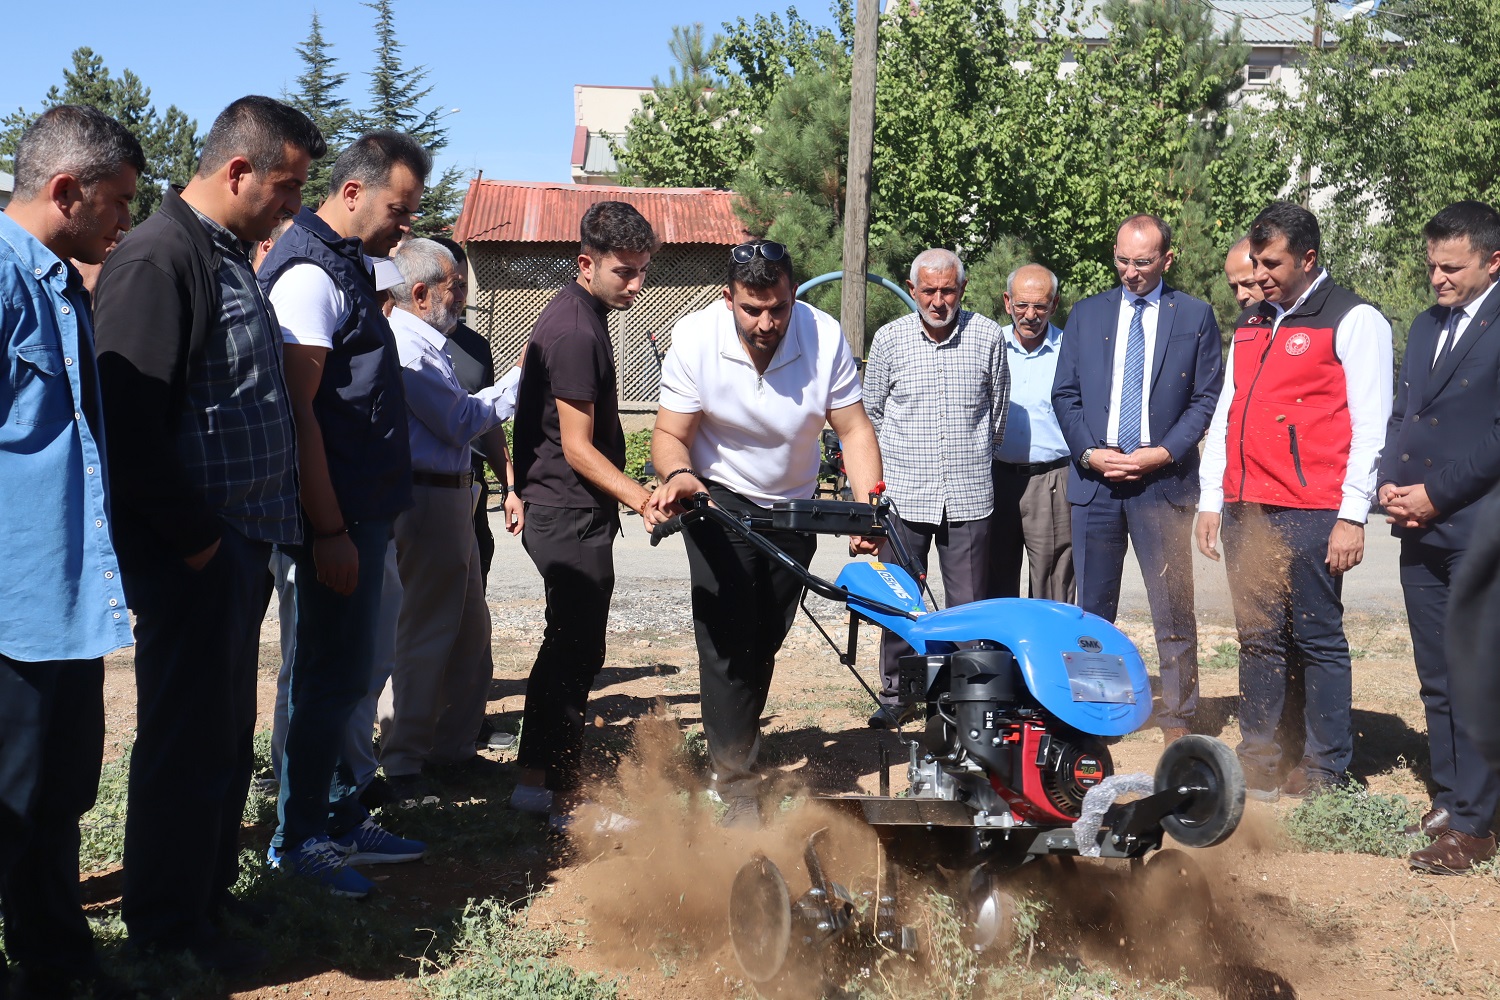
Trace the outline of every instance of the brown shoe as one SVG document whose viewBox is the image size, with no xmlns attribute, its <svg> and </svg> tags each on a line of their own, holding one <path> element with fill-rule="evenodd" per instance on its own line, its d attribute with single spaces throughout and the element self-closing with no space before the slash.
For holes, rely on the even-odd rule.
<svg viewBox="0 0 1500 1000">
<path fill-rule="evenodd" d="M 1289 798 L 1302 799 L 1314 796 L 1337 786 L 1336 782 L 1331 781 L 1322 775 L 1311 772 L 1305 760 L 1290 771 L 1280 786 L 1280 795 Z"/>
<path fill-rule="evenodd" d="M 1186 727 L 1176 726 L 1163 726 L 1162 729 L 1164 747 L 1169 746 L 1177 740 L 1190 734 L 1190 730 Z"/>
<path fill-rule="evenodd" d="M 1477 863 L 1488 860 L 1496 855 L 1496 841 L 1493 835 L 1482 838 L 1473 837 L 1449 828 L 1441 833 L 1432 844 L 1411 854 L 1408 860 L 1412 868 L 1440 875 L 1454 875 L 1467 873 Z"/>
<path fill-rule="evenodd" d="M 1446 808 L 1436 807 L 1425 813 L 1418 823 L 1406 826 L 1403 832 L 1406 837 L 1415 839 L 1420 838 L 1432 839 L 1436 838 L 1449 828 L 1451 816 Z"/>
</svg>

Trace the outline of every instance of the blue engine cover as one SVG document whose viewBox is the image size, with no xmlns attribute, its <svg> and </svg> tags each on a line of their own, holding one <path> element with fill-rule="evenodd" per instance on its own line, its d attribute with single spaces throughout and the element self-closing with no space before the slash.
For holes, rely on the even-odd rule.
<svg viewBox="0 0 1500 1000">
<path fill-rule="evenodd" d="M 1044 708 L 1063 723 L 1090 735 L 1123 736 L 1140 728 L 1152 714 L 1152 694 L 1144 662 L 1132 642 L 1112 624 L 1073 605 L 1034 599 L 998 599 L 971 603 L 935 612 L 925 612 L 917 584 L 902 568 L 888 563 L 850 562 L 835 581 L 849 593 L 848 606 L 864 618 L 893 632 L 921 654 L 951 652 L 961 643 L 989 640 L 1008 648 L 1016 658 L 1028 688 Z M 914 620 L 875 611 L 861 597 L 919 614 Z"/>
</svg>

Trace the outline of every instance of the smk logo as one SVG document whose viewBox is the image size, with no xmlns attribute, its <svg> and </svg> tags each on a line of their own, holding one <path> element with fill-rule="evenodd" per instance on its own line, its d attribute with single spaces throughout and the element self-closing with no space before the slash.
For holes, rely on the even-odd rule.
<svg viewBox="0 0 1500 1000">
<path fill-rule="evenodd" d="M 1098 653 L 1102 651 L 1103 645 L 1101 641 L 1091 636 L 1081 636 L 1078 640 L 1078 646 L 1082 651 L 1092 653 Z"/>
<path fill-rule="evenodd" d="M 1288 355 L 1299 356 L 1305 353 L 1311 347 L 1311 338 L 1307 333 L 1298 331 L 1287 340 L 1285 349 Z"/>
</svg>

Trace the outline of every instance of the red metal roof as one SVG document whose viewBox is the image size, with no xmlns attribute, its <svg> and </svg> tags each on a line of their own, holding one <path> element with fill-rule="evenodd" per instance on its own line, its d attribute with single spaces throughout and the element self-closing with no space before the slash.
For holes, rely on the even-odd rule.
<svg viewBox="0 0 1500 1000">
<path fill-rule="evenodd" d="M 455 226 L 454 238 L 461 243 L 472 241 L 527 242 L 577 242 L 581 216 L 594 203 L 607 200 L 625 201 L 635 206 L 650 223 L 664 243 L 701 243 L 735 245 L 748 237 L 733 208 L 735 193 L 717 189 L 679 188 L 643 188 L 539 182 L 476 180 L 472 182 Z"/>
</svg>

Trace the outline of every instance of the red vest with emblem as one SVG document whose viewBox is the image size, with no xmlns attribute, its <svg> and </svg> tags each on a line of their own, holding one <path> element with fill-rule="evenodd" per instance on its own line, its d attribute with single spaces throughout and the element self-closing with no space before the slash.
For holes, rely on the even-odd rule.
<svg viewBox="0 0 1500 1000">
<path fill-rule="evenodd" d="M 1363 299 L 1326 279 L 1305 302 L 1275 326 L 1275 308 L 1266 302 L 1245 312 L 1238 321 L 1232 343 L 1234 378 L 1227 430 L 1227 460 L 1224 481 L 1225 499 L 1304 509 L 1339 509 L 1352 436 L 1345 371 L 1335 349 L 1336 330 L 1343 317 Z"/>
</svg>

